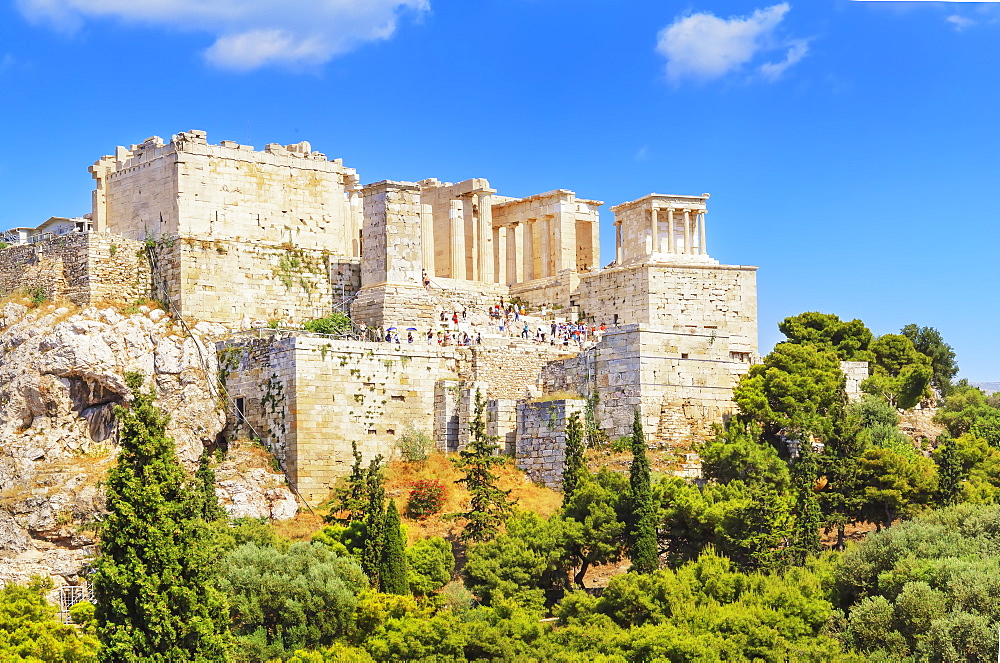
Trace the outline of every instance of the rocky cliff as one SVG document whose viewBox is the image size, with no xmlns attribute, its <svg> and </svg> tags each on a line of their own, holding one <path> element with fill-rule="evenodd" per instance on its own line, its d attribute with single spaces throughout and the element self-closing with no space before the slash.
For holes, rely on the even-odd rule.
<svg viewBox="0 0 1000 663">
<path fill-rule="evenodd" d="M 50 304 L 32 308 L 23 303 L 9 302 L 0 307 L 0 580 L 23 580 L 34 573 L 51 574 L 58 584 L 73 581 L 95 549 L 95 524 L 103 514 L 103 494 L 99 484 L 116 453 L 114 406 L 130 396 L 123 377 L 126 372 L 138 371 L 157 392 L 157 404 L 170 414 L 169 433 L 175 440 L 179 457 L 191 467 L 205 446 L 219 444 L 226 417 L 212 386 L 217 362 L 209 340 L 226 329 L 201 322 L 189 333 L 160 309 L 151 306 L 78 309 Z M 217 467 L 217 491 L 224 506 L 236 516 L 287 518 L 295 514 L 296 504 L 281 475 L 271 470 L 266 455 L 248 445 L 233 445 L 226 460 Z"/>
</svg>

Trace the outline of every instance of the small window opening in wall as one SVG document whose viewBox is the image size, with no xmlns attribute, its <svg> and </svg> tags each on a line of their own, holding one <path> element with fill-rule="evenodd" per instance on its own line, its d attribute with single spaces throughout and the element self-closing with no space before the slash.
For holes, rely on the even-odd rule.
<svg viewBox="0 0 1000 663">
<path fill-rule="evenodd" d="M 391 398 L 392 401 L 401 401 L 399 402 L 405 401 L 405 396 L 401 395 L 392 395 Z"/>
<path fill-rule="evenodd" d="M 613 324 L 616 325 L 618 324 L 619 316 L 618 314 L 613 314 Z"/>
<path fill-rule="evenodd" d="M 688 353 L 681 353 L 681 359 L 688 359 L 689 357 Z"/>
<path fill-rule="evenodd" d="M 377 434 L 377 430 L 375 429 L 368 429 L 367 432 L 370 436 L 371 435 Z"/>
<path fill-rule="evenodd" d="M 245 397 L 237 397 L 235 400 L 235 407 L 237 412 L 241 418 L 245 418 Z"/>
<path fill-rule="evenodd" d="M 717 326 L 713 325 L 707 325 L 703 327 L 706 329 L 717 329 Z"/>
<path fill-rule="evenodd" d="M 389 435 L 395 435 L 395 430 L 393 429 L 387 429 L 386 432 Z"/>
</svg>

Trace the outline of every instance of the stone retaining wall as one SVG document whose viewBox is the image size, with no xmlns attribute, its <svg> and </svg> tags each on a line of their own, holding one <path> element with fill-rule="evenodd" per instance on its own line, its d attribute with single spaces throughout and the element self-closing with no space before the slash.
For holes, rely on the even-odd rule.
<svg viewBox="0 0 1000 663">
<path fill-rule="evenodd" d="M 33 244 L 14 245 L 0 251 L 0 295 L 19 290 L 41 289 L 48 299 L 66 299 L 80 306 L 108 302 L 130 303 L 151 295 L 149 267 L 142 242 L 126 239 L 115 234 L 94 232 L 82 233 L 75 232 Z"/>
<path fill-rule="evenodd" d="M 360 286 L 359 259 L 331 255 L 324 250 L 246 241 L 213 240 L 186 238 L 173 238 L 157 242 L 157 286 L 162 290 L 164 286 L 173 304 L 187 316 L 200 320 L 227 324 L 280 321 L 290 325 L 329 315 L 333 310 L 343 310 L 343 305 L 355 297 Z"/>
<path fill-rule="evenodd" d="M 568 417 L 576 411 L 583 420 L 585 407 L 585 400 L 554 400 L 552 401 L 518 403 L 517 408 L 516 449 L 515 458 L 516 466 L 526 472 L 530 479 L 549 487 L 561 487 L 563 470 L 565 459 L 565 430 Z"/>
</svg>

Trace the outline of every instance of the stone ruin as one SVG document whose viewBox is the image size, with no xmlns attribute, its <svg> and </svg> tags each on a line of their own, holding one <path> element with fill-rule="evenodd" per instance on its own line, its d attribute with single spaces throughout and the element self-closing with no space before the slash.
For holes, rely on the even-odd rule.
<svg viewBox="0 0 1000 663">
<path fill-rule="evenodd" d="M 612 207 L 616 236 L 613 262 L 600 268 L 598 201 L 580 198 L 567 188 L 520 198 L 500 195 L 481 177 L 453 184 L 430 178 L 415 182 L 383 181 L 364 185 L 355 171 L 302 143 L 268 146 L 262 151 L 231 141 L 210 145 L 204 131 L 187 131 L 166 142 L 155 136 L 98 160 L 90 169 L 96 183 L 87 232 L 0 250 L 0 289 L 34 286 L 83 304 L 157 296 L 183 317 L 226 325 L 233 332 L 217 342 L 222 379 L 230 398 L 229 435 L 259 436 L 285 464 L 291 481 L 306 500 L 322 501 L 334 480 L 350 471 L 352 441 L 366 457 L 395 455 L 400 437 L 411 430 L 431 434 L 441 449 L 457 450 L 466 444 L 477 389 L 487 401 L 488 429 L 536 480 L 558 484 L 563 441 L 553 426 L 596 394 L 592 417 L 611 438 L 629 434 L 636 408 L 651 446 L 684 446 L 706 435 L 733 411 L 732 387 L 758 358 L 755 266 L 721 265 L 707 254 L 707 195 L 650 195 Z M 348 312 L 356 326 L 378 332 L 331 337 L 286 329 L 336 311 Z M 500 303 L 529 309 L 504 322 L 493 313 Z M 585 327 L 581 342 L 561 338 Z"/>
</svg>

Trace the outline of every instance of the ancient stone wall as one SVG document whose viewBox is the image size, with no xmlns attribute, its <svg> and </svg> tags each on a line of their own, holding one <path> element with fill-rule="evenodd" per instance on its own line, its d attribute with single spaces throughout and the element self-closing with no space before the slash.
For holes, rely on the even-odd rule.
<svg viewBox="0 0 1000 663">
<path fill-rule="evenodd" d="M 299 324 L 306 320 L 323 317 L 353 299 L 360 285 L 359 260 L 331 255 L 321 250 L 286 245 L 276 245 L 259 242 L 183 238 L 162 241 L 157 244 L 157 272 L 155 282 L 160 291 L 165 286 L 174 305 L 186 315 L 201 320 L 224 323 L 283 321 L 287 324 Z"/>
<path fill-rule="evenodd" d="M 276 243 L 288 242 L 301 247 L 326 250 L 339 256 L 358 257 L 361 220 L 357 175 L 338 160 L 329 161 L 307 143 L 285 146 L 270 143 L 263 152 L 229 140 L 210 146 L 203 131 L 192 131 L 179 134 L 166 144 L 156 136 L 130 148 L 118 147 L 115 155 L 105 156 L 90 169 L 97 181 L 93 213 L 95 229 L 112 231 L 133 239 L 179 237 L 232 240 L 239 239 Z"/>
<path fill-rule="evenodd" d="M 464 360 L 459 368 L 463 378 L 485 384 L 484 398 L 521 399 L 531 396 L 531 392 L 542 393 L 542 375 L 555 360 L 566 357 L 567 353 L 561 349 L 550 345 L 512 339 L 505 345 L 460 348 L 456 351 Z"/>
<path fill-rule="evenodd" d="M 524 470 L 530 479 L 538 483 L 555 488 L 561 486 L 563 469 L 565 458 L 565 430 L 568 417 L 574 412 L 579 413 L 582 419 L 584 415 L 585 400 L 554 400 L 538 402 L 522 402 L 517 405 L 517 420 L 515 461 L 518 468 Z"/>
<path fill-rule="evenodd" d="M 855 362 L 841 361 L 840 366 L 846 377 L 846 381 L 845 392 L 850 400 L 859 400 L 863 396 L 860 386 L 869 376 L 869 365 L 867 361 Z"/>
<path fill-rule="evenodd" d="M 72 233 L 33 244 L 13 245 L 0 251 L 0 293 L 39 288 L 50 299 L 65 298 L 81 307 L 102 302 L 134 302 L 151 294 L 149 267 L 143 244 L 108 233 Z"/>
<path fill-rule="evenodd" d="M 430 434 L 435 428 L 435 403 L 438 380 L 455 379 L 455 356 L 448 350 L 425 345 L 397 346 L 392 344 L 345 341 L 319 336 L 299 335 L 272 343 L 272 351 L 261 340 L 249 338 L 220 345 L 220 356 L 230 353 L 239 355 L 239 364 L 228 380 L 230 396 L 245 399 L 249 420 L 270 416 L 274 380 L 281 382 L 284 422 L 264 421 L 270 428 L 269 444 L 283 449 L 289 476 L 304 498 L 314 504 L 324 499 L 337 478 L 349 473 L 352 462 L 351 441 L 355 441 L 366 462 L 379 453 L 388 459 L 397 453 L 397 441 L 408 427 Z M 274 354 L 269 360 L 260 359 L 261 352 Z"/>
<path fill-rule="evenodd" d="M 681 444 L 692 441 L 710 432 L 712 423 L 720 423 L 733 413 L 732 389 L 739 377 L 749 370 L 750 362 L 730 360 L 724 350 L 728 343 L 728 338 L 703 334 L 694 335 L 638 325 L 632 325 L 608 330 L 596 346 L 548 367 L 541 379 L 546 390 L 564 389 L 574 384 L 581 395 L 599 394 L 599 401 L 595 413 L 598 423 L 612 438 L 631 434 L 634 409 L 639 409 L 648 443 L 652 446 Z M 561 365 L 562 374 L 554 369 Z"/>
<path fill-rule="evenodd" d="M 580 282 L 580 274 L 565 270 L 555 276 L 536 279 L 511 286 L 510 297 L 515 297 L 535 307 L 543 306 L 563 308 L 568 316 L 571 312 L 569 308 L 574 301 L 574 297 Z"/>
<path fill-rule="evenodd" d="M 730 337 L 730 346 L 727 351 L 755 354 L 757 349 L 756 267 L 717 265 L 669 265 L 643 264 L 610 269 L 581 277 L 578 301 L 582 316 L 596 324 L 619 325 L 641 324 L 690 333 Z"/>
</svg>

